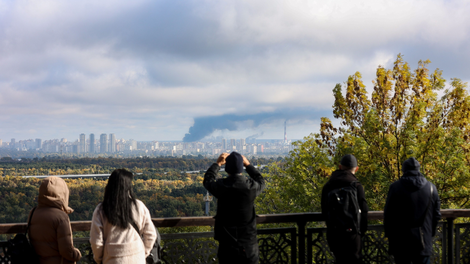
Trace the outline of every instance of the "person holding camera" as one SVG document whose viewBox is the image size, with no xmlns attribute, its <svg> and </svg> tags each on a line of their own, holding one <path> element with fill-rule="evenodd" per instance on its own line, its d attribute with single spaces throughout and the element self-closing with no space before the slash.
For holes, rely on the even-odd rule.
<svg viewBox="0 0 470 264">
<path fill-rule="evenodd" d="M 215 217 L 214 238 L 219 241 L 218 258 L 220 264 L 235 263 L 257 264 L 259 261 L 259 250 L 257 238 L 256 221 L 256 217 L 254 205 L 255 198 L 262 192 L 265 187 L 265 182 L 259 171 L 242 155 L 236 152 L 229 153 L 222 153 L 214 164 L 209 168 L 205 174 L 203 183 L 205 188 L 217 199 L 217 213 Z M 218 172 L 223 164 L 225 164 L 225 170 L 229 176 L 225 178 L 216 179 Z M 246 171 L 250 177 L 248 178 L 242 175 L 244 165 L 246 167 Z"/>
</svg>

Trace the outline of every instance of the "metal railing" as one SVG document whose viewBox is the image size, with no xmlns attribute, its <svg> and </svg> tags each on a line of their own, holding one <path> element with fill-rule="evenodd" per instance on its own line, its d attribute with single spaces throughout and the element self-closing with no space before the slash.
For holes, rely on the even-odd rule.
<svg viewBox="0 0 470 264">
<path fill-rule="evenodd" d="M 326 227 L 308 227 L 325 220 L 320 213 L 299 213 L 297 214 L 281 214 L 261 215 L 257 216 L 258 232 L 258 238 L 260 249 L 260 263 L 333 263 L 333 258 L 326 241 Z M 470 217 L 470 210 L 458 210 L 448 209 L 441 211 L 443 220 L 439 225 L 437 234 L 434 239 L 434 249 L 432 257 L 432 263 L 446 264 L 463 263 L 470 263 L 470 223 L 453 224 L 456 218 Z M 217 243 L 213 238 L 213 232 L 191 232 L 187 233 L 180 233 L 162 234 L 163 252 L 163 263 L 216 263 Z M 388 253 L 388 241 L 384 234 L 382 225 L 370 225 L 368 230 L 363 237 L 364 246 L 363 251 L 364 257 L 364 263 L 393 263 L 393 259 Z M 214 225 L 214 219 L 210 217 L 185 217 L 181 218 L 156 218 L 152 219 L 156 227 L 161 228 L 190 227 L 210 227 Z M 79 263 L 93 263 L 91 249 L 87 238 L 74 238 L 74 245 L 82 251 L 82 258 Z M 0 234 L 14 234 L 24 232 L 26 227 L 25 222 L 15 224 L 0 224 Z M 71 221 L 72 232 L 89 231 L 92 221 Z M 383 220 L 383 212 L 378 211 L 369 212 L 368 220 Z M 0 264 L 8 264 L 8 256 L 3 255 L 3 249 L 7 242 L 3 241 L 0 245 Z M 292 227 L 274 228 L 262 228 L 266 224 L 286 224 L 290 222 Z"/>
</svg>

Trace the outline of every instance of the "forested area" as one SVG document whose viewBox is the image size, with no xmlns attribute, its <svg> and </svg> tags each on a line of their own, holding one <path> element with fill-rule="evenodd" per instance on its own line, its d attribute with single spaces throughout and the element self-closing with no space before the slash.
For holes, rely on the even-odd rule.
<svg viewBox="0 0 470 264">
<path fill-rule="evenodd" d="M 33 175 L 99 174 L 110 173 L 117 168 L 126 168 L 135 173 L 142 173 L 134 178 L 134 190 L 138 199 L 142 200 L 150 210 L 152 217 L 170 217 L 203 216 L 205 204 L 202 197 L 207 193 L 202 184 L 204 172 L 194 173 L 184 173 L 190 170 L 205 170 L 216 160 L 177 158 L 167 157 L 169 158 L 131 158 L 127 159 L 105 158 L 59 159 L 22 159 L 21 161 L 3 158 L 0 162 L 0 188 L 0 223 L 6 223 L 25 222 L 27 215 L 32 207 L 36 205 L 38 190 L 41 180 L 37 178 L 24 178 L 18 176 Z M 103 197 L 107 178 L 85 178 L 83 179 L 65 179 L 70 191 L 69 206 L 75 210 L 70 216 L 70 220 L 91 220 L 93 211 Z M 252 159 L 253 165 L 270 161 L 263 159 Z M 215 201 L 211 201 L 211 214 L 214 215 Z"/>
</svg>

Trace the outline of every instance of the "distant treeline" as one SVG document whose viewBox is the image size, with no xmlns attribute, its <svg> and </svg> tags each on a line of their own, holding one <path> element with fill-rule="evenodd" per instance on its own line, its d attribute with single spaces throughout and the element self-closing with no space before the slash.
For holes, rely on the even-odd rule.
<svg viewBox="0 0 470 264">
<path fill-rule="evenodd" d="M 134 190 L 138 199 L 142 200 L 148 207 L 153 217 L 203 216 L 205 204 L 203 200 L 206 191 L 202 184 L 204 172 L 215 160 L 211 159 L 194 157 L 176 158 L 171 157 L 151 158 L 82 158 L 78 159 L 52 158 L 14 159 L 2 157 L 0 161 L 0 210 L 0 223 L 6 223 L 25 222 L 29 211 L 37 204 L 38 189 L 42 179 L 34 178 L 23 178 L 18 176 L 34 175 L 100 174 L 110 173 L 117 168 L 126 168 L 134 172 L 142 173 L 134 178 Z M 70 192 L 69 205 L 75 210 L 70 216 L 70 220 L 91 220 L 93 210 L 102 200 L 107 179 L 103 178 L 93 179 L 87 178 L 85 179 L 66 179 Z M 260 164 L 266 164 L 273 161 L 262 158 L 249 160 L 255 165 Z M 214 200 L 211 204 L 211 215 L 214 215 L 215 203 Z M 199 173 L 184 173 L 188 171 L 199 171 L 203 171 Z"/>
<path fill-rule="evenodd" d="M 11 157 L 4 157 L 0 158 L 0 175 L 5 176 L 44 175 L 58 175 L 71 174 L 94 173 L 108 173 L 117 168 L 127 168 L 136 172 L 140 172 L 144 169 L 154 169 L 157 171 L 164 172 L 172 170 L 187 171 L 192 171 L 205 170 L 216 160 L 202 157 L 187 156 L 182 158 L 168 157 L 117 158 L 107 157 L 88 158 L 90 157 L 76 158 L 62 158 L 54 156 L 54 157 L 12 159 Z M 275 159 L 249 157 L 252 164 L 257 165 L 267 164 L 275 161 Z M 276 160 L 282 159 L 278 157 Z"/>
</svg>

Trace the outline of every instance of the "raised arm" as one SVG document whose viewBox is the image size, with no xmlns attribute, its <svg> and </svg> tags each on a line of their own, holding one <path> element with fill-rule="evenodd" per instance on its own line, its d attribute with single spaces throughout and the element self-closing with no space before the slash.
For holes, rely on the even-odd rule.
<svg viewBox="0 0 470 264">
<path fill-rule="evenodd" d="M 206 172 L 204 176 L 203 184 L 206 189 L 214 196 L 217 198 L 219 197 L 219 192 L 217 187 L 216 178 L 221 166 L 226 163 L 225 158 L 230 155 L 227 153 L 222 153 L 218 158 L 216 162 L 217 163 L 212 164 Z"/>
<path fill-rule="evenodd" d="M 265 186 L 265 181 L 260 172 L 252 165 L 250 163 L 246 157 L 242 155 L 243 159 L 243 163 L 246 169 L 246 171 L 251 178 L 256 184 L 257 182 L 257 186 L 255 186 L 256 190 L 256 196 L 257 196 L 264 190 Z"/>
</svg>

